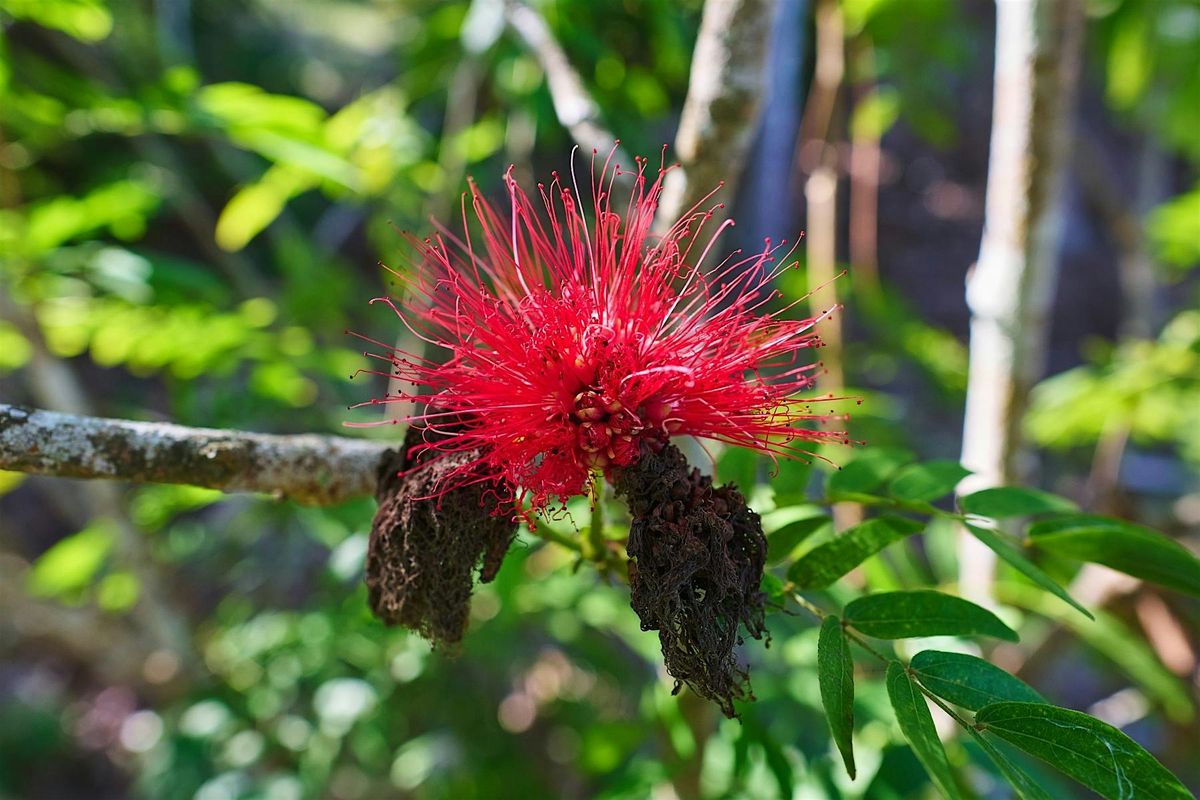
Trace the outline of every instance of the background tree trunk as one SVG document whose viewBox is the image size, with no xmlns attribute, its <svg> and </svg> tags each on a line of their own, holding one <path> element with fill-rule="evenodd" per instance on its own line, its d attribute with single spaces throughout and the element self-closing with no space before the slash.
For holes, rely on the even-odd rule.
<svg viewBox="0 0 1200 800">
<path fill-rule="evenodd" d="M 756 129 L 766 85 L 768 44 L 776 7 L 776 0 L 707 0 L 692 60 L 688 91 L 675 142 L 675 153 L 682 167 L 669 174 L 655 224 L 665 229 L 724 182 L 727 198 L 734 194 Z"/>
<path fill-rule="evenodd" d="M 967 281 L 967 302 L 970 309 L 970 364 L 961 461 L 974 472 L 960 487 L 962 494 L 1010 482 L 1027 469 L 1020 430 L 1030 391 L 1044 369 L 1047 318 L 1055 287 L 1061 230 L 1060 199 L 1077 78 L 1081 63 L 1084 16 L 1082 0 L 998 0 L 992 131 L 984 227 L 978 261 Z M 964 592 L 986 601 L 990 596 L 996 556 L 965 533 L 960 539 L 960 584 Z"/>
</svg>

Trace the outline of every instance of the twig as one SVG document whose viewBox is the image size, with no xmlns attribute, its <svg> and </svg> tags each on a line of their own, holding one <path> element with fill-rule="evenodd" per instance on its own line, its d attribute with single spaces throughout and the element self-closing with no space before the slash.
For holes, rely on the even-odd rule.
<svg viewBox="0 0 1200 800">
<path fill-rule="evenodd" d="M 123 565 L 132 571 L 139 583 L 139 598 L 130 613 L 167 652 L 171 652 L 185 670 L 193 676 L 199 675 L 200 658 L 189 635 L 184 614 L 174 606 L 149 553 L 149 547 L 130 517 L 120 488 L 112 484 L 96 483 L 87 485 L 79 496 L 63 506 L 86 522 L 93 516 L 107 516 L 116 526 L 116 548 Z M 55 359 L 49 351 L 33 310 L 10 300 L 7 296 L 0 296 L 0 314 L 12 321 L 31 343 L 32 355 L 27 373 L 32 394 L 41 402 L 59 410 L 81 414 L 90 412 L 91 404 L 85 383 L 77 376 L 69 363 Z"/>
<path fill-rule="evenodd" d="M 674 146 L 682 167 L 668 175 L 656 223 L 666 228 L 724 181 L 726 194 L 731 197 L 741 174 L 757 123 L 766 87 L 766 61 L 776 0 L 707 0 L 693 56 L 688 89 Z"/>
<path fill-rule="evenodd" d="M 0 404 L 0 469 L 77 478 L 100 478 L 195 485 L 227 491 L 262 492 L 308 504 L 329 505 L 375 491 L 376 470 L 388 444 L 333 436 L 262 434 L 70 415 Z"/>
<path fill-rule="evenodd" d="M 819 607 L 810 602 L 795 591 L 793 585 L 789 582 L 784 588 L 793 601 L 816 617 L 819 621 L 823 621 L 829 614 Z M 885 664 L 892 660 L 882 654 L 871 645 L 861 634 L 843 624 L 843 630 L 848 639 L 854 642 L 867 652 Z"/>
<path fill-rule="evenodd" d="M 615 145 L 616 137 L 602 124 L 599 106 L 592 98 L 544 19 L 538 12 L 519 0 L 506 0 L 505 15 L 509 25 L 529 49 L 545 72 L 547 84 L 558 120 L 569 132 L 579 146 L 586 151 L 608 152 Z M 632 160 L 618 149 L 615 155 L 616 162 L 632 168 Z"/>
</svg>

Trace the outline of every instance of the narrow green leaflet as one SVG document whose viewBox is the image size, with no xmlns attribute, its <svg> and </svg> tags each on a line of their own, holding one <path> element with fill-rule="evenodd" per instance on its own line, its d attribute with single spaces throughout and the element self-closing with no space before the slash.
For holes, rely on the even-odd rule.
<svg viewBox="0 0 1200 800">
<path fill-rule="evenodd" d="M 819 685 L 822 702 L 834 741 L 841 755 L 850 778 L 854 780 L 856 773 L 852 744 L 854 691 L 853 674 L 853 664 L 848 641 L 839 618 L 835 616 L 828 616 L 823 620 L 818 643 L 817 663 Z"/>
<path fill-rule="evenodd" d="M 899 500 L 910 501 L 931 501 L 949 495 L 961 480 L 972 473 L 957 462 L 949 460 L 936 460 L 904 467 L 890 482 L 888 488 L 889 495 Z"/>
<path fill-rule="evenodd" d="M 1128 522 L 1099 516 L 1078 514 L 1044 520 L 1030 526 L 1029 537 L 1033 543 L 1051 553 L 1104 565 L 1125 573 L 1194 596 L 1200 596 L 1200 560 L 1176 541 L 1158 532 Z"/>
<path fill-rule="evenodd" d="M 874 447 L 868 449 L 860 456 L 830 475 L 827 485 L 827 490 L 830 495 L 845 493 L 869 493 L 878 488 L 905 464 L 911 462 L 914 456 L 907 451 L 894 448 Z"/>
<path fill-rule="evenodd" d="M 900 663 L 893 661 L 888 664 L 886 682 L 889 698 L 902 732 L 912 747 L 915 754 L 944 796 L 956 800 L 960 800 L 961 796 L 947 757 L 936 730 L 924 696 L 908 676 L 904 668 Z"/>
<path fill-rule="evenodd" d="M 1007 700 L 1031 702 L 1046 702 L 1035 690 L 1019 679 L 985 660 L 968 654 L 930 650 L 925 650 L 915 655 L 909 665 L 912 673 L 926 689 L 943 699 L 974 712 L 989 704 Z"/>
<path fill-rule="evenodd" d="M 960 504 L 965 513 L 994 518 L 1005 518 L 1057 512 L 1070 512 L 1078 510 L 1075 504 L 1064 498 L 1035 489 L 1020 487 L 997 487 L 982 490 L 961 499 Z"/>
<path fill-rule="evenodd" d="M 990 611 L 961 598 L 930 590 L 915 590 L 871 594 L 853 601 L 845 608 L 844 619 L 860 632 L 876 638 L 893 639 L 940 635 L 984 635 L 1016 642 L 1019 636 Z"/>
<path fill-rule="evenodd" d="M 1045 791 L 1034 777 L 1030 775 L 1010 759 L 982 733 L 969 726 L 966 729 L 993 762 L 1022 800 L 1054 800 L 1051 796 Z"/>
<path fill-rule="evenodd" d="M 1089 618 L 1094 619 L 1093 614 L 1080 604 L 1062 587 L 1041 569 L 1024 556 L 1020 550 L 1000 534 L 992 530 L 972 525 L 967 525 L 969 532 L 1011 566 L 1037 585 L 1056 596 Z"/>
<path fill-rule="evenodd" d="M 821 589 L 832 584 L 863 562 L 889 545 L 921 530 L 924 525 L 911 519 L 890 515 L 872 519 L 851 528 L 835 539 L 814 549 L 793 564 L 788 573 L 789 579 L 801 589 Z"/>
<path fill-rule="evenodd" d="M 820 515 L 794 521 L 767 535 L 768 547 L 767 564 L 776 564 L 785 559 L 794 551 L 799 544 L 824 527 L 833 523 L 828 515 Z"/>
<path fill-rule="evenodd" d="M 987 706 L 978 712 L 975 722 L 984 730 L 1045 761 L 1104 797 L 1113 800 L 1192 800 L 1192 794 L 1148 752 L 1118 729 L 1083 713 L 1046 704 L 1006 701 Z"/>
</svg>

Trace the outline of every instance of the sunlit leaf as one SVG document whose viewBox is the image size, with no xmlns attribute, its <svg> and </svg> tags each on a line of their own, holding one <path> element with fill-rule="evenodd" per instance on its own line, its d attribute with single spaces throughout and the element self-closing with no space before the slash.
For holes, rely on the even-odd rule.
<svg viewBox="0 0 1200 800">
<path fill-rule="evenodd" d="M 56 597 L 74 592 L 88 585 L 101 569 L 111 550 L 114 540 L 112 527 L 103 521 L 99 521 L 58 542 L 37 559 L 28 576 L 30 590 L 33 594 Z"/>
<path fill-rule="evenodd" d="M 874 87 L 854 108 L 850 122 L 851 133 L 856 139 L 861 138 L 878 139 L 892 127 L 899 117 L 901 100 L 899 92 L 890 87 Z"/>
<path fill-rule="evenodd" d="M 1196 188 L 1157 207 L 1150 212 L 1146 225 L 1147 233 L 1161 261 L 1176 267 L 1186 268 L 1200 264 L 1200 188 Z"/>
<path fill-rule="evenodd" d="M 13 490 L 23 482 L 26 477 L 24 473 L 2 470 L 0 470 L 0 497 Z"/>
<path fill-rule="evenodd" d="M 27 363 L 32 353 L 32 348 L 29 342 L 21 332 L 6 322 L 0 319 L 0 374 L 20 368 Z"/>
<path fill-rule="evenodd" d="M 268 170 L 261 179 L 240 189 L 229 201 L 221 212 L 217 222 L 215 237 L 218 244 L 227 251 L 236 251 L 242 249 L 281 214 L 290 198 L 317 185 L 315 177 L 292 168 L 276 166 Z"/>
<path fill-rule="evenodd" d="M 24 246 L 28 255 L 40 255 L 71 240 L 106 228 L 125 238 L 136 238 L 145 227 L 147 218 L 157 207 L 161 199 L 156 188 L 148 183 L 136 180 L 119 180 L 95 188 L 80 197 L 61 195 L 33 204 L 29 210 Z"/>
<path fill-rule="evenodd" d="M 0 0 L 0 10 L 16 18 L 29 20 L 44 27 L 58 30 L 82 41 L 93 42 L 106 38 L 112 30 L 113 22 L 111 14 L 100 0 Z"/>
<path fill-rule="evenodd" d="M 125 611 L 133 607 L 137 600 L 140 590 L 140 582 L 135 574 L 125 571 L 107 574 L 97 585 L 96 594 L 97 604 L 106 611 L 117 612 Z"/>
<path fill-rule="evenodd" d="M 1128 14 L 1121 25 L 1115 28 L 1114 36 L 1108 50 L 1107 83 L 1108 97 L 1117 108 L 1129 108 L 1142 96 L 1150 76 L 1152 67 L 1152 51 L 1149 40 L 1148 15 L 1138 14 Z"/>
</svg>

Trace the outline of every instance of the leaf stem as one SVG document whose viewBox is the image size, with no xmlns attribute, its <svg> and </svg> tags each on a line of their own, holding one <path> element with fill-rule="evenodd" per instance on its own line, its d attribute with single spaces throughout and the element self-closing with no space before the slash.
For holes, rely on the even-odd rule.
<svg viewBox="0 0 1200 800">
<path fill-rule="evenodd" d="M 918 679 L 912 680 L 922 693 L 965 729 L 970 729 L 976 727 L 922 685 Z M 793 585 L 789 583 L 784 588 L 785 592 L 801 607 L 808 611 L 821 621 L 831 615 L 794 591 Z M 844 625 L 843 629 L 847 637 L 873 656 L 885 664 L 894 660 L 883 655 L 870 644 L 863 636 L 853 629 Z M 910 678 L 915 678 L 909 667 L 906 663 L 904 667 Z"/>
<path fill-rule="evenodd" d="M 867 652 L 885 664 L 892 660 L 882 654 L 877 650 L 859 633 L 852 628 L 843 624 L 843 629 L 847 637 Z M 794 585 L 789 582 L 783 589 L 796 603 L 822 621 L 826 618 L 829 614 L 803 597 L 794 590 Z"/>
</svg>

